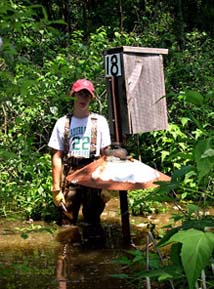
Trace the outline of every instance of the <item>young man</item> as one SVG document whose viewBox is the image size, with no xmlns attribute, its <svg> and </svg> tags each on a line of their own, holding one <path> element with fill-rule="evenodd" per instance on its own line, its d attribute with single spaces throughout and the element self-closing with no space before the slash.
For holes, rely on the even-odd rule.
<svg viewBox="0 0 214 289">
<path fill-rule="evenodd" d="M 95 98 L 94 93 L 94 87 L 92 82 L 86 79 L 79 79 L 71 86 L 70 96 L 74 97 L 74 103 L 72 113 L 57 120 L 52 133 L 48 146 L 53 149 L 52 160 L 52 175 L 53 183 L 52 192 L 54 204 L 61 209 L 61 225 L 77 224 L 79 210 L 82 204 L 82 210 L 84 222 L 90 226 L 99 226 L 100 222 L 100 217 L 105 207 L 105 202 L 102 198 L 101 194 L 101 190 L 85 187 L 80 185 L 76 186 L 69 184 L 65 179 L 67 174 L 88 164 L 101 155 L 103 155 L 106 148 L 111 144 L 109 128 L 106 118 L 98 114 L 91 113 L 89 107 L 91 100 Z M 62 208 L 63 203 L 67 209 L 68 214 L 64 214 Z"/>
</svg>

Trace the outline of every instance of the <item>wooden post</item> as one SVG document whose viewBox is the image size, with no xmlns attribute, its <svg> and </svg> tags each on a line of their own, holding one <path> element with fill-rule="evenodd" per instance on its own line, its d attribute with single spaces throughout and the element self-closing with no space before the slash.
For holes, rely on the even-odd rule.
<svg viewBox="0 0 214 289">
<path fill-rule="evenodd" d="M 120 203 L 121 218 L 122 228 L 123 238 L 124 242 L 126 245 L 130 245 L 131 243 L 130 227 L 129 216 L 128 200 L 127 191 L 119 191 Z"/>
<path fill-rule="evenodd" d="M 129 219 L 128 198 L 127 194 L 128 195 L 127 191 L 122 190 L 124 191 L 119 191 L 120 204 L 121 220 L 122 226 L 123 240 L 126 246 L 131 244 L 130 227 Z M 118 108 L 118 98 L 119 100 L 118 94 L 118 90 L 117 79 L 113 76 L 112 75 L 111 82 L 111 95 L 113 106 L 114 124 L 115 140 L 116 142 L 121 144 L 123 141 L 121 124 L 117 120 L 120 119 L 120 112 Z"/>
</svg>

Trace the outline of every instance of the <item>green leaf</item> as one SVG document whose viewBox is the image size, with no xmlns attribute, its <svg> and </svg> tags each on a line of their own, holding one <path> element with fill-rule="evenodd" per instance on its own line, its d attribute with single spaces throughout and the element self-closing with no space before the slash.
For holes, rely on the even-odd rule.
<svg viewBox="0 0 214 289">
<path fill-rule="evenodd" d="M 185 176 L 186 174 L 192 170 L 192 166 L 188 165 L 189 166 L 183 166 L 178 170 L 174 171 L 172 177 L 172 181 L 179 181 L 180 183 L 181 178 Z"/>
<path fill-rule="evenodd" d="M 214 149 L 208 149 L 202 154 L 201 158 L 203 158 L 214 157 Z"/>
<path fill-rule="evenodd" d="M 170 152 L 168 151 L 163 151 L 165 150 L 161 151 L 161 161 L 163 162 L 166 158 L 166 157 L 170 155 Z"/>
<path fill-rule="evenodd" d="M 17 155 L 15 153 L 3 150 L 0 150 L 0 160 L 6 160 L 13 159 L 17 158 Z"/>
<path fill-rule="evenodd" d="M 163 272 L 158 278 L 158 280 L 159 282 L 171 279 L 174 277 L 172 275 L 166 272 Z"/>
<path fill-rule="evenodd" d="M 175 243 L 173 244 L 172 244 L 170 252 L 170 258 L 172 263 L 180 267 L 181 267 L 181 260 L 180 253 L 182 245 L 181 243 Z"/>
<path fill-rule="evenodd" d="M 120 38 L 121 34 L 119 32 L 115 32 L 114 34 L 116 38 Z"/>
<path fill-rule="evenodd" d="M 195 284 L 201 273 L 202 269 L 204 269 L 208 263 L 209 259 L 213 252 L 214 248 L 214 234 L 201 231 L 199 230 L 191 229 L 189 230 L 180 231 L 171 237 L 170 240 L 172 242 L 179 242 L 183 244 L 181 250 L 181 258 L 184 269 L 189 285 L 189 289 L 195 289 Z"/>
<path fill-rule="evenodd" d="M 189 217 L 190 216 L 194 213 L 198 212 L 200 209 L 201 208 L 196 205 L 192 204 L 188 204 L 187 206 L 189 210 L 188 215 L 189 213 Z"/>
<path fill-rule="evenodd" d="M 204 99 L 202 95 L 199 92 L 188 90 L 186 92 L 185 90 L 186 101 L 193 104 L 198 105 L 202 105 L 204 101 Z"/>
<path fill-rule="evenodd" d="M 194 149 L 193 154 L 197 165 L 197 169 L 199 173 L 199 179 L 200 179 L 205 176 L 208 175 L 213 168 L 214 166 L 214 158 L 213 154 L 214 148 L 213 142 L 214 144 L 213 138 L 207 138 L 209 139 L 202 140 L 197 143 Z"/>
<path fill-rule="evenodd" d="M 26 239 L 30 236 L 29 235 L 25 233 L 22 233 L 21 236 L 21 238 Z"/>
<path fill-rule="evenodd" d="M 185 126 L 191 119 L 187 117 L 182 117 L 181 120 L 182 126 Z"/>
<path fill-rule="evenodd" d="M 167 244 L 171 243 L 171 237 L 175 235 L 180 229 L 180 227 L 176 227 L 171 230 L 166 232 L 166 233 L 160 241 L 159 243 L 158 241 L 158 245 L 159 247 L 167 245 Z"/>
</svg>

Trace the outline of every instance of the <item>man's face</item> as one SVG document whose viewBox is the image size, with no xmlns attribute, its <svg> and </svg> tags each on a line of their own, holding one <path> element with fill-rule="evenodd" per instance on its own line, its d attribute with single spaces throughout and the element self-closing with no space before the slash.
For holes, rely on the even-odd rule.
<svg viewBox="0 0 214 289">
<path fill-rule="evenodd" d="M 84 110 L 88 109 L 90 102 L 92 98 L 91 94 L 86 90 L 80 90 L 80 91 L 75 93 L 75 106 L 79 108 L 80 110 Z"/>
</svg>

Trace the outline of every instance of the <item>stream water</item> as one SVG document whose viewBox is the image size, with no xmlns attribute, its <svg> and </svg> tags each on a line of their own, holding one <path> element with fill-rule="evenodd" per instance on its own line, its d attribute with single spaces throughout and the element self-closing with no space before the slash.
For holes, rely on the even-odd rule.
<svg viewBox="0 0 214 289">
<path fill-rule="evenodd" d="M 50 225 L 40 222 L 10 221 L 0 220 L 0 289 L 17 289 L 21 288 L 30 289 L 75 289 L 120 289 L 125 289 L 133 288 L 127 281 L 114 278 L 111 275 L 119 273 L 119 264 L 112 262 L 124 254 L 125 247 L 123 245 L 120 221 L 119 204 L 117 198 L 113 198 L 107 205 L 102 217 L 102 221 L 106 236 L 106 244 L 104 248 L 83 248 L 70 243 L 66 229 L 65 233 L 55 225 Z M 158 217 L 150 216 L 147 219 L 130 217 L 131 231 L 133 241 L 140 246 L 145 244 L 145 223 L 150 221 L 152 217 L 154 222 L 162 226 L 168 222 L 170 214 L 160 214 Z"/>
</svg>

